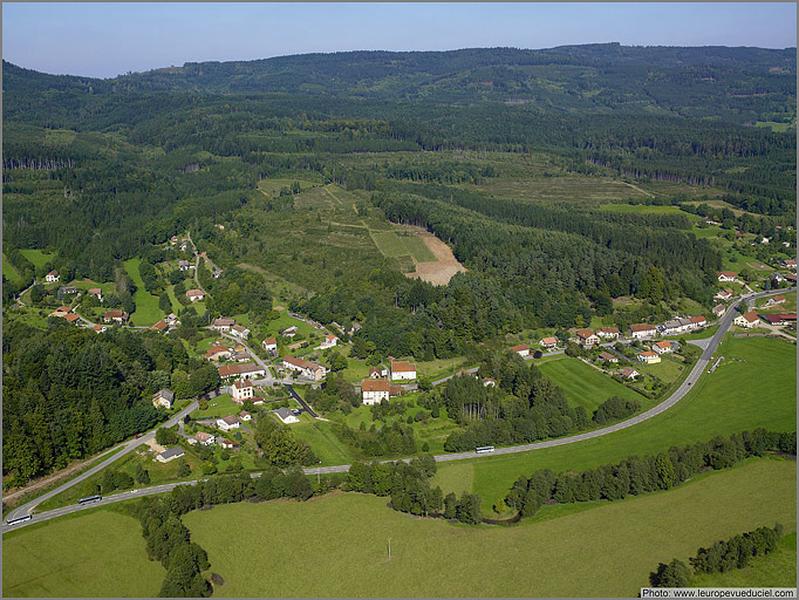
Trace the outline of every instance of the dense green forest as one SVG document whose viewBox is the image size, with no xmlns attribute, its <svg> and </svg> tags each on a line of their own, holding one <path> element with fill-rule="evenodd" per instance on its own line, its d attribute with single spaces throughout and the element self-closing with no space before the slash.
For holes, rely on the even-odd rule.
<svg viewBox="0 0 799 600">
<path fill-rule="evenodd" d="M 711 307 L 715 273 L 725 266 L 718 247 L 694 234 L 695 215 L 716 219 L 734 235 L 736 228 L 795 245 L 793 225 L 795 206 L 795 53 L 793 49 L 628 47 L 604 44 L 536 50 L 501 48 L 435 52 L 356 52 L 283 57 L 249 62 L 195 63 L 107 79 L 47 75 L 4 62 L 3 211 L 4 263 L 16 273 L 2 273 L 6 306 L 36 278 L 55 268 L 69 279 L 116 283 L 109 300 L 132 313 L 136 289 L 120 265 L 129 258 L 141 258 L 143 283 L 169 309 L 165 290 L 153 282 L 156 246 L 185 231 L 225 272 L 218 280 L 202 269 L 198 276 L 210 296 L 205 320 L 183 319 L 188 329 L 220 314 L 269 314 L 274 283 L 238 266 L 250 262 L 302 287 L 289 304 L 323 323 L 359 321 L 363 328 L 352 338 L 354 358 L 414 355 L 419 361 L 470 353 L 476 344 L 527 327 L 584 325 L 612 310 L 612 299 L 631 296 L 644 304 L 630 319 L 662 314 L 683 297 Z M 45 330 L 19 322 L 4 330 L 4 474 L 15 472 L 20 482 L 95 451 L 153 424 L 158 417 L 147 396 L 189 361 L 181 344 L 119 331 L 104 337 L 50 323 Z M 449 244 L 466 270 L 439 287 L 404 276 L 397 261 L 374 254 L 369 227 L 388 228 L 390 222 L 421 226 Z M 585 427 L 592 415 L 577 414 L 532 374 L 525 388 L 512 390 L 519 403 L 506 407 L 480 390 L 479 410 L 498 410 L 501 439 L 536 439 Z M 674 212 L 612 212 L 575 194 L 563 202 L 537 201 L 524 186 L 496 194 L 491 187 L 524 180 L 535 161 L 539 178 L 672 186 L 644 202 L 675 207 Z M 352 220 L 333 246 L 317 244 L 341 216 L 303 193 L 310 185 L 335 184 L 348 193 Z M 299 183 L 272 196 L 259 191 L 258 182 L 284 179 Z M 485 435 L 473 426 L 451 447 L 472 446 Z M 45 250 L 48 260 L 35 265 L 24 251 Z M 459 416 L 465 407 L 454 396 L 447 407 Z M 723 201 L 726 207 L 688 201 Z M 361 445 L 384 443 L 361 438 Z"/>
</svg>

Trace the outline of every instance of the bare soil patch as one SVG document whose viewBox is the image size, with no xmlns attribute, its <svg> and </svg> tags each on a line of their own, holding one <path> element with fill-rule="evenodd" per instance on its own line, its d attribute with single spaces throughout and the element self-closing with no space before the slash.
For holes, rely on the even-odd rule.
<svg viewBox="0 0 799 600">
<path fill-rule="evenodd" d="M 435 285 L 446 285 L 455 274 L 466 271 L 465 267 L 455 258 L 450 247 L 431 233 L 422 228 L 408 225 L 406 229 L 419 237 L 437 259 L 433 261 L 416 262 L 415 271 L 404 274 L 410 278 L 418 278 Z"/>
</svg>

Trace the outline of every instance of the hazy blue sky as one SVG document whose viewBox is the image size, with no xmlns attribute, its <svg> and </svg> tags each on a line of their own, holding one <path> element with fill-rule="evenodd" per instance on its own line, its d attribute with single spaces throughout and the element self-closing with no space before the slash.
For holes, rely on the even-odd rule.
<svg viewBox="0 0 799 600">
<path fill-rule="evenodd" d="M 410 50 L 439 50 L 469 47 L 504 46 L 539 48 L 568 44 L 616 41 L 633 45 L 725 45 L 782 48 L 796 45 L 796 11 L 794 3 L 614 4 L 234 4 L 181 3 L 167 4 L 57 4 L 4 2 L 3 7 L 3 58 L 22 66 L 48 72 L 108 77 L 127 72 L 208 60 L 244 60 L 308 52 L 365 49 Z"/>
</svg>

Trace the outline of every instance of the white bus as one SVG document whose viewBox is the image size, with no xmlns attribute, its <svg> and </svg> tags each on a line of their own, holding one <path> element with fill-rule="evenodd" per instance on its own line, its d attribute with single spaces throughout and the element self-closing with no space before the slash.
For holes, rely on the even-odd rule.
<svg viewBox="0 0 799 600">
<path fill-rule="evenodd" d="M 494 446 L 480 446 L 475 448 L 475 452 L 478 454 L 489 453 L 494 451 L 495 450 Z"/>
<path fill-rule="evenodd" d="M 11 518 L 7 519 L 6 522 L 7 525 L 12 526 L 24 522 L 32 520 L 32 515 L 28 514 L 21 517 Z"/>
<path fill-rule="evenodd" d="M 78 500 L 78 504 L 82 505 L 84 504 L 88 504 L 92 503 L 99 502 L 103 499 L 101 495 L 92 495 L 94 496 L 85 497 Z"/>
</svg>

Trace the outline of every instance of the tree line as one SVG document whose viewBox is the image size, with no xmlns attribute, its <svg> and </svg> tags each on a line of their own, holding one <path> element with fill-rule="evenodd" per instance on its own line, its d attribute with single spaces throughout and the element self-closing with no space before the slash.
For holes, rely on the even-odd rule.
<svg viewBox="0 0 799 600">
<path fill-rule="evenodd" d="M 769 432 L 762 428 L 735 434 L 726 437 L 718 436 L 709 441 L 671 448 L 667 451 L 642 457 L 632 456 L 614 464 L 608 464 L 578 472 L 555 473 L 548 469 L 537 470 L 529 478 L 523 476 L 517 479 L 505 499 L 507 505 L 518 510 L 523 517 L 533 516 L 544 504 L 585 502 L 599 500 L 616 500 L 658 490 L 666 490 L 681 484 L 705 469 L 719 470 L 730 467 L 750 456 L 761 456 L 768 452 L 779 452 L 796 455 L 796 432 Z"/>
</svg>

